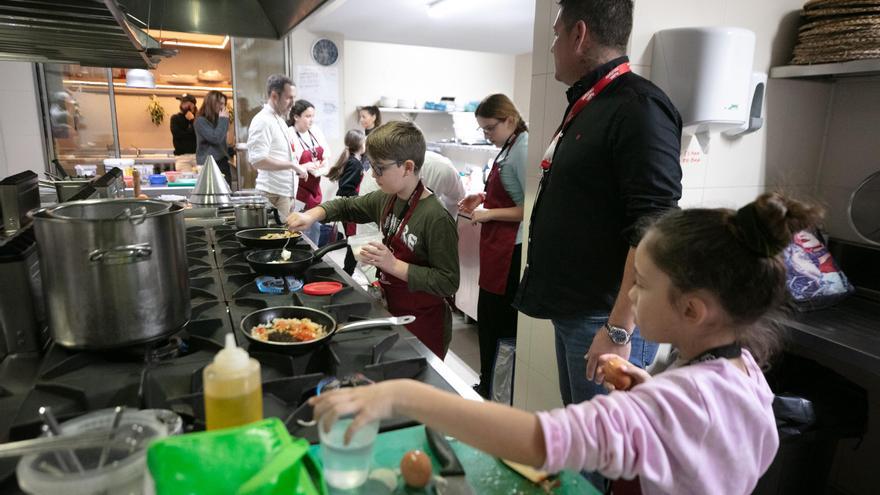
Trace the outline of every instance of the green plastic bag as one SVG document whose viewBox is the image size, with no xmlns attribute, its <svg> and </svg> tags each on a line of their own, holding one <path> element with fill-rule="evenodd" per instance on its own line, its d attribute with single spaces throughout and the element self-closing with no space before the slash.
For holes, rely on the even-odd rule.
<svg viewBox="0 0 880 495">
<path fill-rule="evenodd" d="M 271 495 L 289 494 L 308 495 L 326 495 L 327 491 L 322 472 L 309 452 L 309 443 L 303 439 L 293 440 L 279 418 L 271 418 L 235 428 L 169 437 L 153 443 L 147 451 L 147 462 L 158 495 L 193 495 L 210 494 Z"/>
</svg>

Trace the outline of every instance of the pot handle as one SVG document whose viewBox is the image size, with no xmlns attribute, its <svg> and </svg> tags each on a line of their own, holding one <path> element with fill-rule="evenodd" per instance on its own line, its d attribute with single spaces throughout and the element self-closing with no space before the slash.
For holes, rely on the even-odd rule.
<svg viewBox="0 0 880 495">
<path fill-rule="evenodd" d="M 410 315 L 397 317 L 378 318 L 347 323 L 338 325 L 337 329 L 337 333 L 352 330 L 359 330 L 376 327 L 393 325 L 407 325 L 415 321 L 417 317 Z"/>
<path fill-rule="evenodd" d="M 145 260 L 150 258 L 152 254 L 152 247 L 145 242 L 140 244 L 126 245 L 105 249 L 97 249 L 89 253 L 89 260 L 94 263 L 101 263 L 107 265 L 127 264 Z"/>
<path fill-rule="evenodd" d="M 147 211 L 146 207 L 141 206 L 134 209 L 138 212 L 134 214 L 130 208 L 126 208 L 120 213 L 115 218 L 126 218 L 134 225 L 138 225 L 142 224 L 145 220 L 147 215 Z"/>
</svg>

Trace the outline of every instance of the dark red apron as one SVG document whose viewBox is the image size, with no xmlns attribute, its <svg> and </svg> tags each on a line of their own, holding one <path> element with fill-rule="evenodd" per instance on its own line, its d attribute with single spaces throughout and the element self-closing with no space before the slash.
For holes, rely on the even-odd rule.
<svg viewBox="0 0 880 495">
<path fill-rule="evenodd" d="M 321 177 L 309 174 L 306 179 L 299 178 L 296 199 L 304 203 L 306 210 L 316 207 L 322 202 L 322 193 L 320 185 Z M 309 130 L 309 135 L 314 147 L 310 149 L 298 133 L 297 135 L 303 148 L 299 163 L 301 165 L 305 165 L 315 161 L 319 162 L 323 160 L 323 150 Z"/>
<path fill-rule="evenodd" d="M 410 291 L 407 282 L 380 271 L 379 280 L 387 301 L 389 312 L 395 316 L 414 315 L 416 320 L 405 327 L 411 332 L 424 344 L 441 359 L 445 359 L 444 338 L 444 329 L 446 305 L 444 298 L 421 291 Z M 409 200 L 402 219 L 395 230 L 385 224 L 392 221 L 391 215 L 395 201 L 393 196 L 387 205 L 380 221 L 380 226 L 384 234 L 384 242 L 397 259 L 413 265 L 426 266 L 427 262 L 418 258 L 406 244 L 403 234 L 404 229 L 416 208 L 425 188 L 421 181 Z"/>
<path fill-rule="evenodd" d="M 489 221 L 481 224 L 480 247 L 480 269 L 479 286 L 483 289 L 494 294 L 503 295 L 505 294 L 516 237 L 521 222 L 497 221 Z M 498 159 L 504 152 L 512 147 L 518 137 L 518 133 L 513 135 L 496 157 L 488 177 L 485 190 L 486 195 L 483 205 L 487 209 L 516 207 L 516 205 L 505 189 L 501 180 Z"/>
</svg>

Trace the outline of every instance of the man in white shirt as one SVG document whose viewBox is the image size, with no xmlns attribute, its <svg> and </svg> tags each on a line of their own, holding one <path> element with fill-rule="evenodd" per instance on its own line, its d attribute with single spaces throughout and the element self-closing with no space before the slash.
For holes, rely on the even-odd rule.
<svg viewBox="0 0 880 495">
<path fill-rule="evenodd" d="M 288 77 L 276 74 L 267 78 L 267 94 L 268 100 L 261 111 L 252 119 L 248 132 L 247 151 L 248 160 L 258 171 L 256 187 L 279 212 L 281 218 L 285 218 L 291 211 L 291 206 L 296 195 L 297 177 L 307 178 L 307 171 L 295 159 L 286 118 L 296 96 L 296 89 L 293 83 Z"/>
<path fill-rule="evenodd" d="M 458 214 L 458 204 L 465 195 L 465 190 L 460 175 L 450 159 L 432 151 L 426 151 L 424 162 L 420 172 L 420 176 L 425 185 L 438 197 L 455 220 Z"/>
<path fill-rule="evenodd" d="M 458 204 L 460 200 L 464 198 L 466 192 L 458 172 L 450 159 L 433 151 L 426 151 L 423 165 L 420 171 L 420 177 L 426 187 L 434 193 L 455 220 L 459 212 Z M 379 189 L 378 185 L 372 175 L 372 169 L 364 175 L 361 184 L 359 194 L 364 195 Z M 366 229 L 362 230 L 359 225 L 358 233 L 376 231 L 376 229 Z"/>
</svg>

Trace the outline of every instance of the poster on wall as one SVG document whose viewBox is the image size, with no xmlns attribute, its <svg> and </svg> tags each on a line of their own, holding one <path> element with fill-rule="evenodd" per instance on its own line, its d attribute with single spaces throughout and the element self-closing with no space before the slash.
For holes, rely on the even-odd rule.
<svg viewBox="0 0 880 495">
<path fill-rule="evenodd" d="M 314 124 L 320 128 L 328 139 L 335 139 L 340 137 L 339 127 L 340 117 L 338 67 L 325 67 L 317 65 L 296 65 L 295 70 L 295 77 L 294 81 L 297 87 L 297 99 L 306 99 L 315 106 L 316 114 Z"/>
</svg>

